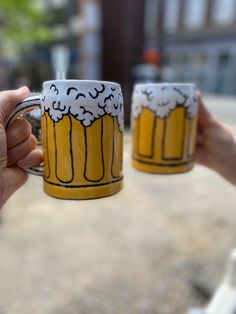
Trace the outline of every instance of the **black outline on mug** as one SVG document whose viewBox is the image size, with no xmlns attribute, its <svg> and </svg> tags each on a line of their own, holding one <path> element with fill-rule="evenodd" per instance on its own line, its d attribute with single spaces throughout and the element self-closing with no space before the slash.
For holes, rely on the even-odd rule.
<svg viewBox="0 0 236 314">
<path fill-rule="evenodd" d="M 55 84 L 51 84 L 50 89 L 51 91 L 54 86 L 54 90 L 52 91 L 55 91 L 57 95 L 59 94 L 59 90 L 57 88 Z"/>
<path fill-rule="evenodd" d="M 113 96 L 115 95 L 111 94 L 104 99 L 104 103 L 106 103 L 107 100 L 111 100 L 110 101 L 115 97 Z M 115 104 L 114 105 L 115 107 Z"/>
<path fill-rule="evenodd" d="M 84 174 L 84 178 L 89 182 L 93 182 L 97 183 L 101 181 L 104 177 L 105 173 L 104 157 L 103 146 L 103 130 L 104 126 L 103 125 L 103 120 L 101 116 L 101 147 L 102 165 L 103 173 L 101 177 L 97 180 L 92 180 L 88 178 L 86 174 L 87 164 L 87 153 L 88 155 L 87 146 L 87 138 L 86 129 L 90 127 L 83 126 L 84 130 L 85 150 L 85 155 Z M 72 169 L 72 177 L 71 179 L 67 181 L 63 180 L 60 179 L 58 173 L 58 166 L 57 161 L 58 157 L 57 146 L 57 141 L 55 127 L 55 123 L 59 123 L 52 120 L 53 122 L 53 128 L 55 147 L 55 175 L 59 182 L 66 184 L 68 184 L 72 182 L 74 178 L 74 166 L 73 153 L 71 148 L 70 151 L 71 163 Z M 113 128 L 113 134 L 112 153 L 111 170 L 111 174 L 114 179 L 120 178 L 120 176 L 114 176 L 113 172 L 114 156 L 115 152 L 114 151 L 114 138 L 115 134 L 114 123 L 114 119 L 118 119 L 117 118 L 107 114 L 109 116 L 112 118 Z M 72 116 L 68 115 L 70 119 L 70 147 L 72 148 L 72 124 L 71 117 Z M 44 177 L 45 181 L 50 183 L 53 184 L 51 182 L 47 180 L 50 176 L 51 174 L 50 170 L 50 166 L 49 164 L 49 169 L 50 175 L 46 177 Z M 118 133 L 122 135 L 124 133 L 119 130 L 118 126 L 117 131 Z M 46 149 L 48 158 L 48 165 L 49 163 L 49 153 L 48 149 Z M 48 113 L 48 117 L 47 118 L 45 115 L 46 119 L 51 118 L 48 111 L 44 111 Z M 120 173 L 122 170 L 122 163 L 123 159 L 121 159 L 121 166 Z M 47 125 L 47 135 L 48 133 L 48 123 Z M 82 125 L 81 121 L 77 121 Z M 94 186 L 92 185 L 84 185 L 87 186 Z M 114 180 L 110 183 L 116 182 Z M 62 185 L 58 183 L 59 187 L 60 186 Z M 77 185 L 78 188 L 81 185 Z M 70 187 L 70 185 L 67 186 Z M 48 148 L 48 143 L 47 146 Z"/>
<path fill-rule="evenodd" d="M 32 110 L 28 110 L 26 109 L 34 108 L 38 107 L 41 108 L 41 105 L 36 102 L 34 105 L 25 106 L 25 107 L 18 110 L 14 113 L 9 120 L 6 125 L 5 128 L 7 128 L 12 120 L 13 120 L 15 116 L 20 116 L 18 115 L 22 110 L 22 113 L 27 113 L 27 111 L 31 111 Z M 15 109 L 21 105 L 23 103 L 31 102 L 32 104 L 32 101 L 40 101 L 39 97 L 35 98 L 34 100 L 34 98 L 28 99 L 30 100 L 23 101 L 19 103 L 15 106 Z"/>
<path fill-rule="evenodd" d="M 46 151 L 48 166 L 48 175 L 46 175 L 43 177 L 49 178 L 51 173 L 49 157 L 49 151 L 48 146 L 49 148 L 48 143 L 49 143 L 48 132 L 48 122 L 49 116 L 45 115 L 44 114 L 45 118 L 45 123 L 46 121 L 45 125 L 46 124 L 45 126 L 46 130 L 45 128 L 46 147 L 47 147 Z M 45 171 L 44 169 L 44 173 L 45 175 Z"/>
<path fill-rule="evenodd" d="M 113 138 L 112 151 L 112 155 L 111 170 L 111 174 L 114 179 L 121 177 L 119 176 L 121 175 L 115 176 L 113 173 L 114 158 L 115 154 L 115 139 L 116 141 L 115 136 L 116 132 L 115 131 L 115 121 L 116 117 L 112 117 L 113 119 L 112 118 L 113 134 Z M 122 157 L 121 156 L 121 166 L 123 161 Z M 119 126 L 118 128 L 118 132 L 122 134 L 123 133 L 119 131 Z M 122 170 L 123 169 L 120 169 L 120 173 Z M 122 155 L 123 157 L 123 154 Z M 119 160 L 119 157 L 118 158 Z"/>
<path fill-rule="evenodd" d="M 182 106 L 179 106 L 174 109 L 173 109 L 172 113 L 175 109 L 179 108 L 183 108 L 184 110 L 183 125 L 183 129 L 181 145 L 180 150 L 180 156 L 178 157 L 165 157 L 165 151 L 167 136 L 166 137 L 167 128 L 167 124 L 168 122 L 166 118 L 164 121 L 164 129 L 162 137 L 162 154 L 161 152 L 162 159 L 163 161 L 176 160 L 182 160 L 184 157 L 185 139 L 186 119 L 188 118 L 187 116 L 187 112 L 186 108 Z"/>
<path fill-rule="evenodd" d="M 100 90 L 99 90 L 96 88 L 93 89 L 96 91 L 96 95 L 94 97 L 90 91 L 89 94 L 93 99 L 94 99 L 98 98 L 100 93 L 101 95 L 105 90 L 106 89 L 104 84 L 101 84 L 102 89 Z"/>
<path fill-rule="evenodd" d="M 171 110 L 167 117 L 163 118 L 157 117 L 155 116 L 154 125 L 153 123 L 151 154 L 149 155 L 145 155 L 140 153 L 139 150 L 139 145 L 140 121 L 140 117 L 142 114 L 144 109 L 146 109 L 151 112 L 155 112 L 154 111 L 147 107 L 141 106 L 142 107 L 141 112 L 138 118 L 134 118 L 137 122 L 137 126 L 136 133 L 137 141 L 136 152 L 135 150 L 133 151 L 136 155 L 141 157 L 142 158 L 148 158 L 152 159 L 154 157 L 155 143 L 155 137 L 156 127 L 159 119 L 164 121 L 164 128 L 162 136 L 161 159 L 162 157 L 163 162 L 168 161 L 179 161 L 183 159 L 184 159 L 185 148 L 186 126 L 186 122 L 187 120 L 191 121 L 189 130 L 189 134 L 187 146 L 187 158 L 191 159 L 195 151 L 191 151 L 191 140 L 193 125 L 192 125 L 194 118 L 192 118 L 188 117 L 188 115 L 187 108 L 183 106 L 185 104 L 178 104 L 175 108 Z M 184 124 L 182 137 L 181 150 L 181 157 L 165 158 L 164 153 L 166 137 L 167 119 L 168 119 L 170 115 L 176 108 L 182 108 L 185 110 L 184 117 Z M 138 160 L 139 161 L 140 160 L 136 158 L 136 160 Z"/>
<path fill-rule="evenodd" d="M 63 180 L 59 178 L 58 173 L 58 162 L 57 164 L 58 158 L 57 144 L 56 131 L 55 124 L 58 123 L 53 121 L 54 133 L 55 152 L 55 174 L 57 179 L 62 183 L 66 183 L 68 184 L 72 182 L 74 178 L 74 164 L 72 148 L 72 124 L 71 117 L 70 115 L 66 115 L 69 117 L 70 125 L 69 133 L 70 141 L 69 146 L 70 144 L 70 149 L 71 167 L 71 179 L 67 180 Z"/>
<path fill-rule="evenodd" d="M 189 136 L 189 139 L 187 147 L 187 156 L 190 158 L 194 155 L 196 147 L 196 146 L 192 149 L 191 145 L 192 147 L 192 142 L 193 138 L 192 137 L 193 127 L 193 123 L 196 123 L 197 125 L 197 121 L 194 122 L 194 118 L 190 118 L 189 120 L 191 121 L 190 125 L 190 129 L 189 127 L 190 131 L 189 132 L 191 136 Z M 195 136 L 196 138 L 196 133 Z"/>
<path fill-rule="evenodd" d="M 186 161 L 179 163 L 170 163 L 166 164 L 148 161 L 144 161 L 138 158 L 137 158 L 133 153 L 132 158 L 135 160 L 141 163 L 151 165 L 165 167 L 174 167 L 188 164 L 192 162 L 193 160 L 193 158 L 190 159 Z"/>
<path fill-rule="evenodd" d="M 139 116 L 138 123 L 138 132 L 137 153 L 140 157 L 149 158 L 153 158 L 154 154 L 155 144 L 155 135 L 157 122 L 156 119 L 157 121 L 155 114 L 154 116 L 154 122 L 152 132 L 152 138 L 151 153 L 152 154 L 148 155 L 140 153 L 140 140 L 139 142 L 140 136 L 139 138 L 140 130 L 140 118 Z M 153 113 L 153 111 L 148 108 L 144 108 L 143 106 L 143 109 L 147 109 L 149 111 Z"/>
<path fill-rule="evenodd" d="M 101 117 L 101 131 L 100 135 L 101 141 L 101 150 L 102 166 L 102 175 L 100 179 L 94 180 L 88 178 L 86 174 L 87 170 L 87 162 L 88 154 L 87 139 L 87 135 L 86 131 L 87 127 L 84 126 L 84 130 L 85 148 L 85 158 L 84 173 L 84 177 L 87 181 L 92 182 L 99 182 L 104 178 L 105 172 L 104 160 L 103 143 L 103 120 Z M 94 157 L 95 159 L 95 156 Z"/>
<path fill-rule="evenodd" d="M 68 185 L 62 184 L 51 182 L 47 180 L 44 179 L 45 182 L 49 184 L 65 188 L 87 188 L 91 187 L 104 186 L 109 185 L 114 183 L 119 182 L 123 180 L 123 176 L 121 176 L 121 177 L 115 180 L 113 180 L 109 182 L 100 183 L 96 184 L 82 185 Z"/>
</svg>

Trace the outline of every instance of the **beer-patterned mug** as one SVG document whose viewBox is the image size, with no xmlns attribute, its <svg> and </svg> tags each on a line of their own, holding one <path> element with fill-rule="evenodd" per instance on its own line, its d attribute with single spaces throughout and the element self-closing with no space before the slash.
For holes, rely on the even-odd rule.
<svg viewBox="0 0 236 314">
<path fill-rule="evenodd" d="M 163 83 L 157 84 L 137 84 L 134 88 L 132 99 L 132 113 L 131 117 L 132 129 L 132 164 L 134 168 L 146 172 L 165 174 L 183 173 L 190 170 L 193 166 L 196 139 L 198 106 L 196 96 L 196 89 L 194 84 Z"/>
<path fill-rule="evenodd" d="M 17 116 L 31 109 L 37 105 L 41 107 L 41 120 L 42 134 L 44 190 L 48 195 L 63 199 L 90 199 L 103 197 L 111 195 L 121 190 L 123 178 L 122 173 L 123 135 L 123 99 L 120 85 L 112 82 L 81 80 L 56 80 L 43 82 L 43 89 L 41 95 L 28 98 L 16 106 L 16 108 L 11 117 L 8 124 Z"/>
</svg>

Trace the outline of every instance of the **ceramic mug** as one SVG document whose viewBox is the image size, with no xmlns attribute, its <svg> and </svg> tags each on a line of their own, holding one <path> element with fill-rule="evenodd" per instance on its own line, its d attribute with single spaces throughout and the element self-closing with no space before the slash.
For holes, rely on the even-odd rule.
<svg viewBox="0 0 236 314">
<path fill-rule="evenodd" d="M 186 172 L 192 169 L 195 149 L 197 126 L 197 116 L 198 108 L 196 96 L 196 88 L 194 84 L 167 83 L 153 84 L 137 84 L 134 88 L 132 99 L 132 112 L 131 116 L 132 130 L 132 164 L 134 168 L 146 172 L 165 174 L 170 174 Z"/>
<path fill-rule="evenodd" d="M 122 173 L 123 135 L 123 99 L 120 85 L 112 82 L 81 80 L 56 80 L 43 82 L 43 91 L 40 95 L 27 98 L 17 105 L 9 120 L 8 124 L 21 114 L 39 105 L 41 110 L 42 143 L 44 164 L 43 168 L 44 190 L 48 195 L 63 199 L 90 199 L 103 197 L 111 195 L 121 190 L 123 178 Z"/>
</svg>

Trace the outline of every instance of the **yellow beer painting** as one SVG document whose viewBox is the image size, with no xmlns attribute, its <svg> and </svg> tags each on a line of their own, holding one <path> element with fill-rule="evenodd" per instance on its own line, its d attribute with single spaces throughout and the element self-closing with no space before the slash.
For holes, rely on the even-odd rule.
<svg viewBox="0 0 236 314">
<path fill-rule="evenodd" d="M 43 111 L 42 120 L 42 135 L 44 162 L 44 188 L 46 193 L 59 198 L 80 199 L 84 199 L 97 198 L 111 195 L 119 191 L 122 187 L 123 123 L 123 100 L 120 85 L 108 82 L 84 81 L 66 81 L 60 82 L 49 82 L 45 83 L 42 98 L 42 105 Z"/>
<path fill-rule="evenodd" d="M 44 82 L 42 94 L 27 98 L 17 105 L 8 122 L 8 125 L 19 115 L 35 107 L 41 107 L 42 144 L 44 165 L 42 172 L 39 168 L 28 169 L 29 173 L 44 175 L 44 190 L 48 195 L 63 199 L 90 199 L 104 197 L 117 193 L 122 189 L 123 183 L 122 164 L 123 158 L 123 99 L 120 84 L 104 81 L 78 80 L 55 80 Z"/>
<path fill-rule="evenodd" d="M 166 174 L 182 173 L 192 169 L 194 162 L 194 158 L 197 127 L 197 115 L 198 109 L 196 97 L 196 89 L 194 84 L 163 83 L 155 84 L 137 84 L 134 88 L 132 99 L 132 160 L 133 167 L 141 171 L 153 173 Z"/>
</svg>

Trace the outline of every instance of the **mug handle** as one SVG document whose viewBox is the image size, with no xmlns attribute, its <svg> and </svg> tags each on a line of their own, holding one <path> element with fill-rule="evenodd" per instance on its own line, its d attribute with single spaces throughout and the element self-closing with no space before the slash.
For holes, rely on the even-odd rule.
<svg viewBox="0 0 236 314">
<path fill-rule="evenodd" d="M 37 108 L 41 108 L 41 104 L 40 95 L 39 93 L 38 95 L 30 96 L 24 99 L 23 101 L 16 105 L 15 109 L 12 112 L 9 116 L 6 121 L 5 128 L 7 128 L 16 118 Z M 26 169 L 25 168 L 25 172 L 36 175 L 41 176 L 43 176 L 43 166 L 36 166 Z"/>
</svg>

